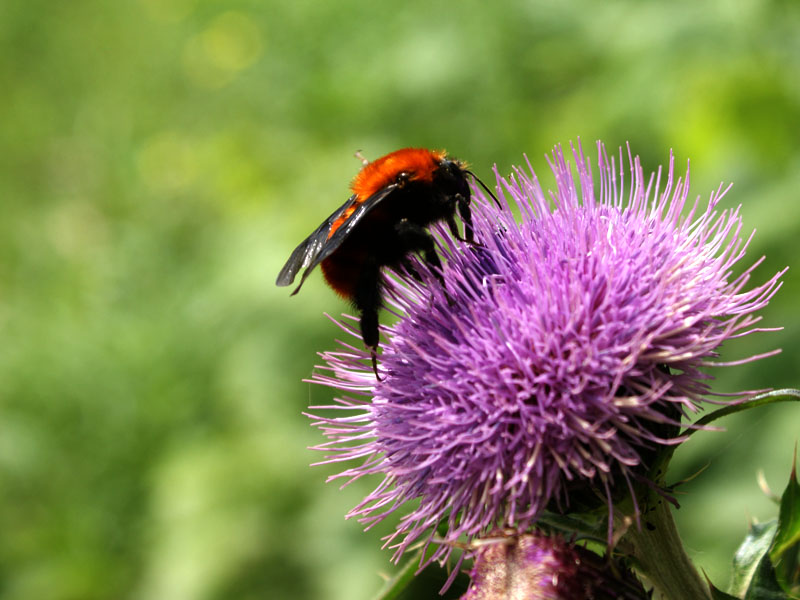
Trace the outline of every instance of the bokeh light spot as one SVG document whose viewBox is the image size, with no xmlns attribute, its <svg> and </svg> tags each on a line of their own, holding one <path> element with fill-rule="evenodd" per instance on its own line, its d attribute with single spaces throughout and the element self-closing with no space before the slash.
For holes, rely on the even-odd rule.
<svg viewBox="0 0 800 600">
<path fill-rule="evenodd" d="M 251 17 L 241 12 L 229 11 L 218 16 L 201 32 L 187 41 L 183 55 L 184 66 L 190 79 L 200 87 L 211 89 L 222 87 L 232 81 L 239 72 L 253 64 L 262 53 L 263 47 L 261 33 Z"/>
</svg>

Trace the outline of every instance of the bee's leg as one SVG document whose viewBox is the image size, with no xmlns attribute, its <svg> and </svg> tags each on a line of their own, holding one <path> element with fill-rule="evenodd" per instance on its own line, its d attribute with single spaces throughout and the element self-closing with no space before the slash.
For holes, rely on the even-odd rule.
<svg viewBox="0 0 800 600">
<path fill-rule="evenodd" d="M 448 216 L 446 220 L 448 227 L 455 238 L 459 241 L 465 242 L 474 245 L 480 245 L 480 243 L 474 241 L 474 236 L 471 211 L 468 199 L 457 193 L 456 198 L 458 212 L 464 226 L 464 237 L 461 236 L 456 223 L 452 215 Z"/>
<path fill-rule="evenodd" d="M 433 267 L 432 272 L 437 279 L 450 305 L 455 303 L 447 291 L 443 275 L 443 271 L 441 262 L 435 248 L 435 243 L 434 239 L 426 229 L 403 218 L 396 224 L 395 228 L 404 247 L 408 251 L 421 252 L 426 263 Z"/>
<path fill-rule="evenodd" d="M 451 233 L 456 240 L 463 242 L 467 242 L 466 238 L 461 236 L 458 226 L 453 216 L 449 216 L 446 218 L 446 222 Z M 466 225 L 465 227 L 465 234 L 466 232 Z"/>
<path fill-rule="evenodd" d="M 355 292 L 353 300 L 356 308 L 360 311 L 360 326 L 363 343 L 369 348 L 372 359 L 373 370 L 378 380 L 380 380 L 377 368 L 377 349 L 379 342 L 379 325 L 378 314 L 382 304 L 380 285 L 380 270 L 378 265 L 370 261 L 363 268 Z"/>
<path fill-rule="evenodd" d="M 394 226 L 403 247 L 407 252 L 421 252 L 426 263 L 433 267 L 433 271 L 443 288 L 444 282 L 442 274 L 442 264 L 436 252 L 434 239 L 431 235 L 425 228 L 406 219 L 402 219 Z"/>
<path fill-rule="evenodd" d="M 412 262 L 408 257 L 404 257 L 400 262 L 399 265 L 402 270 L 411 277 L 418 282 L 422 282 L 422 278 L 419 272 Z"/>
</svg>

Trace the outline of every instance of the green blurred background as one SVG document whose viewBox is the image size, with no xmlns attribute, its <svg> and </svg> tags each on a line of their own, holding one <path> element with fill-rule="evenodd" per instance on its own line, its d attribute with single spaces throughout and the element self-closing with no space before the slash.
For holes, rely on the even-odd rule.
<svg viewBox="0 0 800 600">
<path fill-rule="evenodd" d="M 305 449 L 321 440 L 300 411 L 330 401 L 330 391 L 304 383 L 317 359 L 314 352 L 332 348 L 339 332 L 322 314 L 348 311 L 316 274 L 296 298 L 272 282 L 294 246 L 347 197 L 357 149 L 372 158 L 408 144 L 448 149 L 489 181 L 493 163 L 505 174 L 527 154 L 549 186 L 543 155 L 556 143 L 602 139 L 613 149 L 629 140 L 649 171 L 664 163 L 673 147 L 681 165 L 691 156 L 694 192 L 706 196 L 721 180 L 735 182 L 725 206 L 744 205 L 745 229 L 758 228 L 749 260 L 768 255 L 755 282 L 790 264 L 784 287 L 764 313 L 764 324 L 786 329 L 733 343 L 723 353 L 728 360 L 782 346 L 781 356 L 718 373 L 717 391 L 799 385 L 796 239 L 800 230 L 800 4 L 795 0 L 488 2 L 253 1 L 145 0 L 55 2 L 4 0 L 0 4 L 0 363 L 0 598 L 5 600 L 302 598 L 367 599 L 381 586 L 380 572 L 390 572 L 389 553 L 379 549 L 381 530 L 367 532 L 342 517 L 376 481 L 362 481 L 343 490 L 323 480 L 336 469 L 308 466 L 320 457 Z M 697 434 L 675 457 L 674 480 L 710 467 L 682 490 L 679 525 L 698 564 L 721 586 L 727 582 L 729 559 L 751 518 L 768 519 L 778 512 L 755 484 L 758 468 L 778 492 L 786 482 L 800 426 L 800 407 L 785 405 L 725 420 L 726 432 Z"/>
</svg>

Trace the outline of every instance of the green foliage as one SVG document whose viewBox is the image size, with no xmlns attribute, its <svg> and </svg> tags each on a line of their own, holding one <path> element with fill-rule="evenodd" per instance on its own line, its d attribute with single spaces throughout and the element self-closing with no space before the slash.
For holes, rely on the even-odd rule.
<svg viewBox="0 0 800 600">
<path fill-rule="evenodd" d="M 756 570 L 745 595 L 743 600 L 792 600 L 781 587 L 778 583 L 776 579 L 774 568 L 768 556 L 764 555 L 758 564 Z"/>
<path fill-rule="evenodd" d="M 756 523 L 752 524 L 746 537 L 734 556 L 733 561 L 733 574 L 731 586 L 731 593 L 738 597 L 743 597 L 754 580 L 759 578 L 758 574 L 762 559 L 766 556 L 774 538 L 777 527 L 777 521 L 774 520 L 761 524 Z"/>
<path fill-rule="evenodd" d="M 710 591 L 712 600 L 738 600 L 736 596 L 729 595 L 710 584 Z"/>
<path fill-rule="evenodd" d="M 790 480 L 781 498 L 780 510 L 777 529 L 769 554 L 770 562 L 774 566 L 776 579 L 784 590 L 792 597 L 800 597 L 800 487 L 798 483 L 795 464 L 792 469 Z"/>
<path fill-rule="evenodd" d="M 300 413 L 308 404 L 324 404 L 329 393 L 300 382 L 314 365 L 316 351 L 331 347 L 338 331 L 321 314 L 348 310 L 316 277 L 294 299 L 272 282 L 293 246 L 347 196 L 347 181 L 359 166 L 353 151 L 374 157 L 407 144 L 446 148 L 489 181 L 493 162 L 504 173 L 527 152 L 537 170 L 545 168 L 541 157 L 554 143 L 602 138 L 612 147 L 629 142 L 652 169 L 674 148 L 680 163 L 692 157 L 694 189 L 703 196 L 722 179 L 736 181 L 727 206 L 743 203 L 746 226 L 760 230 L 748 252 L 768 259 L 752 276 L 760 281 L 796 259 L 800 149 L 797 144 L 800 5 L 793 2 L 501 2 L 411 3 L 154 0 L 53 2 L 4 0 L 0 5 L 0 327 L 0 596 L 3 600 L 303 598 L 370 598 L 382 584 L 377 572 L 392 570 L 376 529 L 367 533 L 341 517 L 374 482 L 360 482 L 341 491 L 322 482 L 333 469 L 307 467 L 317 458 L 304 449 L 321 441 Z M 776 449 L 796 437 L 797 419 L 779 408 L 756 421 L 731 421 L 729 434 L 694 436 L 673 463 L 688 476 L 713 458 L 712 468 L 691 485 L 679 519 L 713 580 L 724 571 L 745 507 L 758 506 L 751 474 L 764 465 L 769 477 L 785 471 Z M 792 276 L 765 313 L 765 325 L 787 328 L 730 349 L 732 359 L 782 346 L 784 355 L 738 369 L 714 386 L 718 391 L 796 384 L 798 278 Z"/>
<path fill-rule="evenodd" d="M 421 551 L 413 554 L 395 574 L 386 581 L 378 593 L 374 596 L 372 600 L 414 600 L 418 598 L 427 597 L 444 586 L 450 573 L 434 564 L 427 567 L 422 572 L 418 573 Z M 469 576 L 463 572 L 458 574 L 453 583 L 444 594 L 439 596 L 443 600 L 454 600 L 461 597 L 465 593 L 469 583 Z"/>
<path fill-rule="evenodd" d="M 749 600 L 781 600 L 800 597 L 800 587 L 797 582 L 800 571 L 800 563 L 798 559 L 798 541 L 800 537 L 800 490 L 794 467 L 789 482 L 781 497 L 780 512 L 778 519 L 761 524 L 752 524 L 749 532 L 734 556 L 731 589 L 733 597 Z"/>
</svg>

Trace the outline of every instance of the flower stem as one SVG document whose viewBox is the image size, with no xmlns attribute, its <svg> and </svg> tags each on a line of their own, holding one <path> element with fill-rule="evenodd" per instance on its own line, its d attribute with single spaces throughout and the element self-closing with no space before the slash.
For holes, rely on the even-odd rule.
<svg viewBox="0 0 800 600">
<path fill-rule="evenodd" d="M 631 525 L 621 540 L 620 549 L 626 550 L 636 562 L 639 570 L 667 600 L 710 600 L 709 586 L 703 580 L 685 552 L 674 521 L 670 506 L 664 498 L 654 496 L 642 515 L 640 528 L 636 523 Z"/>
</svg>

